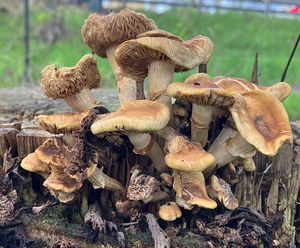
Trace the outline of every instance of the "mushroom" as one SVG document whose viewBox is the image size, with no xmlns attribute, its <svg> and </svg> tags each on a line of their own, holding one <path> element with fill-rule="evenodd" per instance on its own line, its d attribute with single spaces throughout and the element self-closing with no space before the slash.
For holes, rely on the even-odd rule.
<svg viewBox="0 0 300 248">
<path fill-rule="evenodd" d="M 217 203 L 209 197 L 206 190 L 205 181 L 204 177 L 202 172 L 192 172 L 174 171 L 173 175 L 174 179 L 173 187 L 175 191 L 177 196 L 182 199 L 189 204 L 194 205 L 205 208 L 213 209 L 217 207 Z"/>
<path fill-rule="evenodd" d="M 46 179 L 49 176 L 50 172 L 51 171 L 49 166 L 45 163 L 41 161 L 38 157 L 35 152 L 29 154 L 23 159 L 21 163 L 21 167 L 25 170 L 35 173 L 39 174 L 44 178 Z"/>
<path fill-rule="evenodd" d="M 55 99 L 64 99 L 70 107 L 76 111 L 81 112 L 88 110 L 94 106 L 95 106 L 96 102 L 90 91 L 91 88 L 100 87 L 101 83 L 101 77 L 97 68 L 96 60 L 94 59 L 92 55 L 85 55 L 80 59 L 74 67 L 66 67 L 58 68 L 52 64 L 45 67 L 41 72 L 41 86 L 48 97 Z"/>
<path fill-rule="evenodd" d="M 270 86 L 262 86 L 254 84 L 244 79 L 239 78 L 229 77 L 218 76 L 218 77 L 213 78 L 213 82 L 220 87 L 235 93 L 243 93 L 248 91 L 257 90 L 267 91 L 276 97 L 279 101 L 283 101 L 288 97 L 291 92 L 291 88 L 288 84 L 284 82 L 280 82 Z"/>
<path fill-rule="evenodd" d="M 75 141 L 75 137 L 72 134 L 73 131 L 78 131 L 81 127 L 82 120 L 87 116 L 89 112 L 85 111 L 86 112 L 76 113 L 62 113 L 50 115 L 40 115 L 36 116 L 34 120 L 35 120 L 40 128 L 44 130 L 53 134 L 64 134 L 63 139 L 69 146 L 74 145 Z"/>
<path fill-rule="evenodd" d="M 174 71 L 181 71 L 192 68 L 200 64 L 206 64 L 210 58 L 213 48 L 213 44 L 211 40 L 204 36 L 197 36 L 188 41 L 184 41 L 179 37 L 162 30 L 153 30 L 139 35 L 137 39 L 132 39 L 121 44 L 117 49 L 115 53 L 116 59 L 123 72 L 133 78 L 138 78 L 148 76 L 148 99 L 158 101 L 164 103 L 171 109 L 171 97 L 164 95 L 168 85 L 172 80 Z"/>
<path fill-rule="evenodd" d="M 244 170 L 248 172 L 252 172 L 256 170 L 256 166 L 254 161 L 252 157 L 247 157 L 249 158 L 244 158 L 242 159 L 242 163 Z"/>
<path fill-rule="evenodd" d="M 215 164 L 214 156 L 206 152 L 202 148 L 199 144 L 195 144 L 191 142 L 185 137 L 178 134 L 175 130 L 170 127 L 167 127 L 157 132 L 159 136 L 163 137 L 166 141 L 165 148 L 168 153 L 165 157 L 165 161 L 168 166 L 173 169 L 189 172 L 193 172 L 204 171 L 209 167 Z"/>
<path fill-rule="evenodd" d="M 167 169 L 167 168 L 164 162 L 164 155 L 160 147 L 148 132 L 160 130 L 167 125 L 170 117 L 170 110 L 163 104 L 146 100 L 136 100 L 122 104 L 117 112 L 101 115 L 95 120 L 91 126 L 91 130 L 94 135 L 98 135 L 115 132 L 124 132 L 128 137 L 134 148 L 134 152 L 140 154 L 147 154 L 152 161 L 154 166 L 159 173 Z"/>
<path fill-rule="evenodd" d="M 181 217 L 182 215 L 182 213 L 180 209 L 176 203 L 177 202 L 167 202 L 167 203 L 161 206 L 160 206 L 159 210 L 159 214 L 160 218 L 166 221 L 173 221 Z"/>
<path fill-rule="evenodd" d="M 239 206 L 238 201 L 232 192 L 229 184 L 227 183 L 222 179 L 214 175 L 212 175 L 211 178 L 211 186 L 217 195 L 219 201 L 222 202 L 227 209 L 232 210 L 236 209 Z"/>
<path fill-rule="evenodd" d="M 292 132 L 288 116 L 282 104 L 277 98 L 267 91 L 263 91 L 253 90 L 254 91 L 245 92 L 241 94 L 237 94 L 235 97 L 235 102 L 229 109 L 237 129 L 242 137 L 250 144 L 262 153 L 269 156 L 274 156 L 285 142 L 292 143 Z"/>
<path fill-rule="evenodd" d="M 232 105 L 234 101 L 234 94 L 227 90 L 223 89 L 216 85 L 208 75 L 204 73 L 199 73 L 193 75 L 189 77 L 182 83 L 173 83 L 168 86 L 167 93 L 168 95 L 177 99 L 186 100 L 193 102 L 192 108 L 191 127 L 191 140 L 196 142 L 200 142 L 203 147 L 205 146 L 207 141 L 208 135 L 209 126 L 212 118 L 212 106 L 222 107 L 226 107 Z"/>
<path fill-rule="evenodd" d="M 130 100 L 141 99 L 143 98 L 143 82 L 144 78 L 139 78 L 136 80 L 126 77 L 121 71 L 115 59 L 114 53 L 118 45 L 127 40 L 135 38 L 138 34 L 157 28 L 153 20 L 149 19 L 144 15 L 127 9 L 123 9 L 118 13 L 110 13 L 109 15 L 103 16 L 96 14 L 89 15 L 82 28 L 81 31 L 84 42 L 99 56 L 105 58 L 107 57 L 109 62 L 116 77 L 120 103 L 123 103 Z"/>
</svg>

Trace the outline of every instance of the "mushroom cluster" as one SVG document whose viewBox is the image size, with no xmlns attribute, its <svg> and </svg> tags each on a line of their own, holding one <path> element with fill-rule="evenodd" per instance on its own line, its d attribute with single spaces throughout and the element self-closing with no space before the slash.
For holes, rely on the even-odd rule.
<svg viewBox="0 0 300 248">
<path fill-rule="evenodd" d="M 84 55 L 74 67 L 58 68 L 54 65 L 49 65 L 41 71 L 41 85 L 46 95 L 54 99 L 63 98 L 75 112 L 57 114 L 49 116 L 39 115 L 35 119 L 40 128 L 63 138 L 59 141 L 50 139 L 23 160 L 21 166 L 26 170 L 41 174 L 45 179 L 44 184 L 60 202 L 70 202 L 86 181 L 92 184 L 95 189 L 102 188 L 119 192 L 120 196 L 115 205 L 116 213 L 129 218 L 134 209 L 152 202 L 157 202 L 156 212 L 164 221 L 173 221 L 182 216 L 182 209 L 197 211 L 202 208 L 214 209 L 219 205 L 231 210 L 238 208 L 238 202 L 230 187 L 239 181 L 238 171 L 256 171 L 253 157 L 257 151 L 268 156 L 274 156 L 285 142 L 292 142 L 292 135 L 288 116 L 281 102 L 290 94 L 291 88 L 287 83 L 280 82 L 268 87 L 256 85 L 244 79 L 220 76 L 212 77 L 203 72 L 190 76 L 183 82 L 172 82 L 174 73 L 188 70 L 196 67 L 205 68 L 213 52 L 213 43 L 207 36 L 199 35 L 187 40 L 156 27 L 154 21 L 139 13 L 125 9 L 117 13 L 102 16 L 92 13 L 86 20 L 81 31 L 84 43 L 88 45 L 93 53 L 108 60 L 115 75 L 120 103 L 119 108 L 114 112 L 96 111 L 100 103 L 91 94 L 91 89 L 101 86 L 101 77 L 93 55 Z M 103 172 L 100 151 L 105 144 L 101 141 L 116 142 L 120 139 L 130 140 L 132 152 L 149 158 L 150 165 L 136 164 L 129 169 L 131 177 L 125 184 Z M 217 137 L 211 136 L 212 122 L 221 116 L 227 119 Z M 190 133 L 181 129 L 183 121 L 191 127 Z M 147 77 L 148 87 L 145 95 L 143 83 Z M 85 146 L 85 142 L 94 143 L 88 150 Z M 172 105 L 172 98 L 177 100 Z"/>
</svg>

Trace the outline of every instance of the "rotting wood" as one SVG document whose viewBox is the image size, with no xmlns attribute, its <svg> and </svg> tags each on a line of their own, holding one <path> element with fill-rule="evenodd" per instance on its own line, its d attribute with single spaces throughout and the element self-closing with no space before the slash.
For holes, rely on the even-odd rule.
<svg viewBox="0 0 300 248">
<path fill-rule="evenodd" d="M 18 130 L 14 128 L 0 128 L 0 164 L 2 163 L 3 157 L 6 151 L 8 151 L 10 147 L 11 149 L 11 154 L 14 156 L 18 155 L 17 154 L 17 144 L 16 135 L 18 132 Z"/>
<path fill-rule="evenodd" d="M 170 240 L 164 230 L 162 230 L 153 214 L 147 214 L 146 217 L 146 221 L 147 219 L 148 226 L 152 234 L 152 236 L 154 240 L 155 248 L 170 248 Z"/>
</svg>

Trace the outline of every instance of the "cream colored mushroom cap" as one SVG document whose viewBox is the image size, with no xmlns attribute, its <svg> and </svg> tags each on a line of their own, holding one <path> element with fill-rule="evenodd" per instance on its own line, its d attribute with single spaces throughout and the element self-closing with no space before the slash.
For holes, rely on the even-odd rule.
<svg viewBox="0 0 300 248">
<path fill-rule="evenodd" d="M 160 206 L 159 210 L 159 214 L 160 218 L 166 221 L 173 221 L 181 217 L 182 215 L 182 213 L 180 209 L 176 203 L 174 202 L 167 202 L 167 203 L 161 206 Z"/>
<path fill-rule="evenodd" d="M 40 115 L 36 116 L 34 120 L 38 123 L 39 127 L 44 130 L 54 134 L 65 133 L 69 133 L 80 129 L 82 120 L 88 115 L 88 111 L 84 111 L 86 112 L 78 113 L 62 113 L 50 115 Z"/>
<path fill-rule="evenodd" d="M 234 94 L 228 90 L 221 88 L 212 81 L 211 77 L 204 73 L 198 73 L 189 77 L 182 83 L 173 83 L 168 86 L 167 91 L 167 95 L 168 95 L 177 99 L 182 99 L 190 101 L 196 104 L 206 105 L 223 106 L 229 106 L 233 104 L 234 100 Z"/>
<path fill-rule="evenodd" d="M 50 173 L 50 168 L 47 164 L 42 162 L 35 153 L 30 153 L 22 160 L 21 165 L 22 168 L 28 171 L 38 173 Z"/>
<path fill-rule="evenodd" d="M 231 114 L 235 122 L 237 129 L 242 137 L 249 143 L 262 153 L 269 156 L 274 156 L 285 142 L 292 143 L 292 133 L 287 112 L 285 110 L 283 105 L 277 98 L 268 92 L 255 90 L 257 91 L 251 91 L 236 95 L 235 102 L 232 107 L 229 108 Z"/>
<path fill-rule="evenodd" d="M 161 129 L 167 125 L 169 121 L 170 117 L 170 113 L 169 109 L 166 105 L 162 103 L 145 100 L 137 100 L 126 102 L 120 106 L 119 111 L 111 113 L 102 115 L 97 118 L 91 126 L 91 132 L 95 135 L 107 132 L 122 131 L 147 132 L 156 131 Z"/>
<path fill-rule="evenodd" d="M 169 142 L 171 147 L 173 142 L 179 142 L 179 151 L 175 152 L 169 152 L 165 157 L 165 161 L 168 167 L 178 170 L 182 171 L 191 172 L 196 172 L 203 171 L 215 164 L 215 159 L 213 155 L 203 150 L 201 146 L 192 143 L 188 141 L 180 136 L 175 136 L 171 142 Z"/>
</svg>

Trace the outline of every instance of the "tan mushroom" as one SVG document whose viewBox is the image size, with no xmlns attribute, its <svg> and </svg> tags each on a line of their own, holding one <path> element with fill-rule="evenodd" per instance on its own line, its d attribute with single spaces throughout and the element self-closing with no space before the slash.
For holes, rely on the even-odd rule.
<svg viewBox="0 0 300 248">
<path fill-rule="evenodd" d="M 164 220 L 167 221 L 173 221 L 181 217 L 182 215 L 182 213 L 180 209 L 176 203 L 174 202 L 167 202 L 167 203 L 161 206 L 160 205 L 159 212 L 159 217 Z"/>
<path fill-rule="evenodd" d="M 227 183 L 222 179 L 214 175 L 212 175 L 211 180 L 211 184 L 212 188 L 215 192 L 217 195 L 219 201 L 222 202 L 227 209 L 232 210 L 236 209 L 239 206 L 238 201 L 232 192 L 229 184 Z"/>
<path fill-rule="evenodd" d="M 202 172 L 184 172 L 174 171 L 173 175 L 174 179 L 173 187 L 175 191 L 177 196 L 181 198 L 189 204 L 194 205 L 205 208 L 213 209 L 217 207 L 217 203 L 208 196 L 206 189 L 205 180 Z"/>
<path fill-rule="evenodd" d="M 128 137 L 130 141 L 134 146 L 134 153 L 145 154 L 149 156 L 158 172 L 163 172 L 167 168 L 164 162 L 164 155 L 160 147 L 149 133 L 155 131 L 162 129 L 168 123 L 170 116 L 169 109 L 163 104 L 145 100 L 137 100 L 133 101 L 127 102 L 120 106 L 118 111 L 103 115 L 100 115 L 91 126 L 91 130 L 94 135 L 101 135 L 114 132 L 124 132 Z"/>
<path fill-rule="evenodd" d="M 252 172 L 256 170 L 256 166 L 254 161 L 252 157 L 250 157 L 242 159 L 242 163 L 244 170 L 248 172 Z"/>
<path fill-rule="evenodd" d="M 148 99 L 162 102 L 171 108 L 171 97 L 164 95 L 168 85 L 172 81 L 173 75 L 175 71 L 181 71 L 192 68 L 202 63 L 206 64 L 210 58 L 213 48 L 213 44 L 211 40 L 204 36 L 197 36 L 188 41 L 184 41 L 179 37 L 161 30 L 147 32 L 139 35 L 137 39 L 132 39 L 121 44 L 115 52 L 116 60 L 121 67 L 123 72 L 131 77 L 136 78 L 148 76 Z"/>
<path fill-rule="evenodd" d="M 285 142 L 292 143 L 292 134 L 288 116 L 281 102 L 274 96 L 268 92 L 264 91 L 253 90 L 253 91 L 246 92 L 235 96 L 235 102 L 229 109 L 237 129 L 242 137 L 250 144 L 262 153 L 269 156 L 274 156 Z"/>
<path fill-rule="evenodd" d="M 111 13 L 108 15 L 103 16 L 96 14 L 91 14 L 85 22 L 81 31 L 84 42 L 98 55 L 103 58 L 107 57 L 117 80 L 117 84 L 120 102 L 121 104 L 127 101 L 143 98 L 143 82 L 144 78 L 138 78 L 137 80 L 133 80 L 122 73 L 115 59 L 114 53 L 118 45 L 127 40 L 135 38 L 138 34 L 157 28 L 153 20 L 149 19 L 144 15 L 127 9 L 123 9 L 118 13 Z"/>
<path fill-rule="evenodd" d="M 215 159 L 212 154 L 205 152 L 199 144 L 195 144 L 191 142 L 185 137 L 178 134 L 173 128 L 167 127 L 157 132 L 159 136 L 163 137 L 166 141 L 165 145 L 165 149 L 168 153 L 165 157 L 165 161 L 168 166 L 173 169 L 189 172 L 193 172 L 204 171 L 209 167 L 215 164 Z"/>
<path fill-rule="evenodd" d="M 177 99 L 187 100 L 193 103 L 192 109 L 191 126 L 191 140 L 196 142 L 200 142 L 202 146 L 205 146 L 207 141 L 208 135 L 209 126 L 212 118 L 212 112 L 213 106 L 222 107 L 227 107 L 233 104 L 234 100 L 234 94 L 226 89 L 223 89 L 216 85 L 213 81 L 207 74 L 203 73 L 199 73 L 189 77 L 182 83 L 174 83 L 170 84 L 167 90 L 167 94 Z"/>
<path fill-rule="evenodd" d="M 82 112 L 88 110 L 96 105 L 96 101 L 89 90 L 93 87 L 100 87 L 101 83 L 101 77 L 97 68 L 96 60 L 94 59 L 92 55 L 84 55 L 81 59 L 74 67 L 66 67 L 58 68 L 54 65 L 49 65 L 44 68 L 41 72 L 41 86 L 48 97 L 55 99 L 64 99 L 70 107 L 72 107 L 75 111 Z"/>
</svg>

